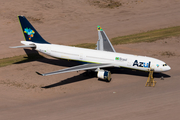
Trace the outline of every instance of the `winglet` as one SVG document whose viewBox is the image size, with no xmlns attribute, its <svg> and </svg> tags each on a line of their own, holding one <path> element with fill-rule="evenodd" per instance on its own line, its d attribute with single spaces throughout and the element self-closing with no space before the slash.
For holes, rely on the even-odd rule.
<svg viewBox="0 0 180 120">
<path fill-rule="evenodd" d="M 103 31 L 101 27 L 99 26 L 97 26 L 97 30 L 99 31 Z"/>
<path fill-rule="evenodd" d="M 99 37 L 96 45 L 97 45 L 96 49 L 99 50 L 105 51 L 116 52 L 111 43 L 105 32 L 105 30 L 104 32 L 100 26 L 97 26 L 98 33 L 98 37 Z"/>
</svg>

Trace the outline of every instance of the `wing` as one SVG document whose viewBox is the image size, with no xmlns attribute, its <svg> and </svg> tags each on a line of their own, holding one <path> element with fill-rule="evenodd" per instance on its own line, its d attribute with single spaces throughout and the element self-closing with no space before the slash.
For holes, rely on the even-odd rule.
<svg viewBox="0 0 180 120">
<path fill-rule="evenodd" d="M 80 65 L 68 68 L 56 71 L 48 73 L 42 74 L 38 72 L 35 72 L 38 74 L 44 76 L 52 75 L 57 74 L 63 73 L 76 71 L 85 70 L 91 70 L 99 68 L 109 67 L 113 67 L 113 65 L 107 64 L 82 64 L 84 65 Z"/>
<path fill-rule="evenodd" d="M 97 50 L 108 51 L 112 52 L 116 52 L 111 43 L 106 34 L 99 25 L 97 28 L 98 32 L 99 40 L 98 38 L 97 45 Z"/>
</svg>

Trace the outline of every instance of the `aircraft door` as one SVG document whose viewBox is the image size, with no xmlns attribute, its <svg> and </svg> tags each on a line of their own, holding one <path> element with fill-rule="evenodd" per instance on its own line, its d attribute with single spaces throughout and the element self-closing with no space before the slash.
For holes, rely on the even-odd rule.
<svg viewBox="0 0 180 120">
<path fill-rule="evenodd" d="M 83 60 L 83 54 L 81 52 L 79 56 L 80 60 Z"/>
<path fill-rule="evenodd" d="M 132 66 L 133 65 L 133 61 L 130 59 L 128 59 L 127 62 L 127 66 Z"/>
<path fill-rule="evenodd" d="M 47 49 L 47 54 L 49 54 L 50 56 L 51 52 L 51 46 L 47 47 L 46 51 Z"/>
<path fill-rule="evenodd" d="M 150 69 L 154 69 L 155 70 L 156 69 L 156 65 L 154 63 L 156 62 L 152 61 L 151 60 Z"/>
</svg>

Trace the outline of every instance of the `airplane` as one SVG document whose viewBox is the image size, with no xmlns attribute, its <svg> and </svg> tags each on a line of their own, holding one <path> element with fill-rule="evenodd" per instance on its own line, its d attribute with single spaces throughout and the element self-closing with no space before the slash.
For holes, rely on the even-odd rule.
<svg viewBox="0 0 180 120">
<path fill-rule="evenodd" d="M 106 34 L 99 25 L 98 27 L 97 25 L 98 37 L 99 37 L 96 45 L 97 45 L 96 49 L 78 48 L 80 47 L 68 46 L 62 45 L 52 44 L 44 40 L 36 30 L 25 17 L 26 16 L 18 16 L 19 22 L 21 26 L 25 41 L 21 41 L 21 43 L 25 45 L 20 46 L 10 47 L 11 48 L 33 48 L 38 51 L 45 54 L 53 57 L 58 58 L 77 61 L 84 63 L 76 66 L 51 72 L 42 74 L 38 72 L 36 73 L 43 76 L 45 76 L 57 74 L 83 70 L 88 71 L 92 71 L 97 72 L 97 78 L 102 79 L 108 82 L 112 81 L 111 80 L 111 71 L 105 70 L 106 68 L 113 67 L 122 68 L 126 68 L 143 71 L 148 71 L 152 70 L 155 72 L 162 72 L 170 70 L 171 68 L 164 62 L 155 58 L 143 56 L 134 55 L 130 54 L 118 53 L 116 52 Z"/>
</svg>

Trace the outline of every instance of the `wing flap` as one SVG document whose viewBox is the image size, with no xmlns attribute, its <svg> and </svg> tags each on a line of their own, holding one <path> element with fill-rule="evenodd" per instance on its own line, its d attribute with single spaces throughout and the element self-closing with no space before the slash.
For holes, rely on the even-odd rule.
<svg viewBox="0 0 180 120">
<path fill-rule="evenodd" d="M 100 68 L 108 67 L 112 67 L 114 65 L 106 64 L 82 64 L 84 65 L 80 65 L 68 68 L 56 71 L 43 74 L 42 74 L 38 72 L 35 72 L 38 74 L 44 76 L 52 75 L 57 74 L 70 72 L 84 70 L 90 70 Z"/>
</svg>

